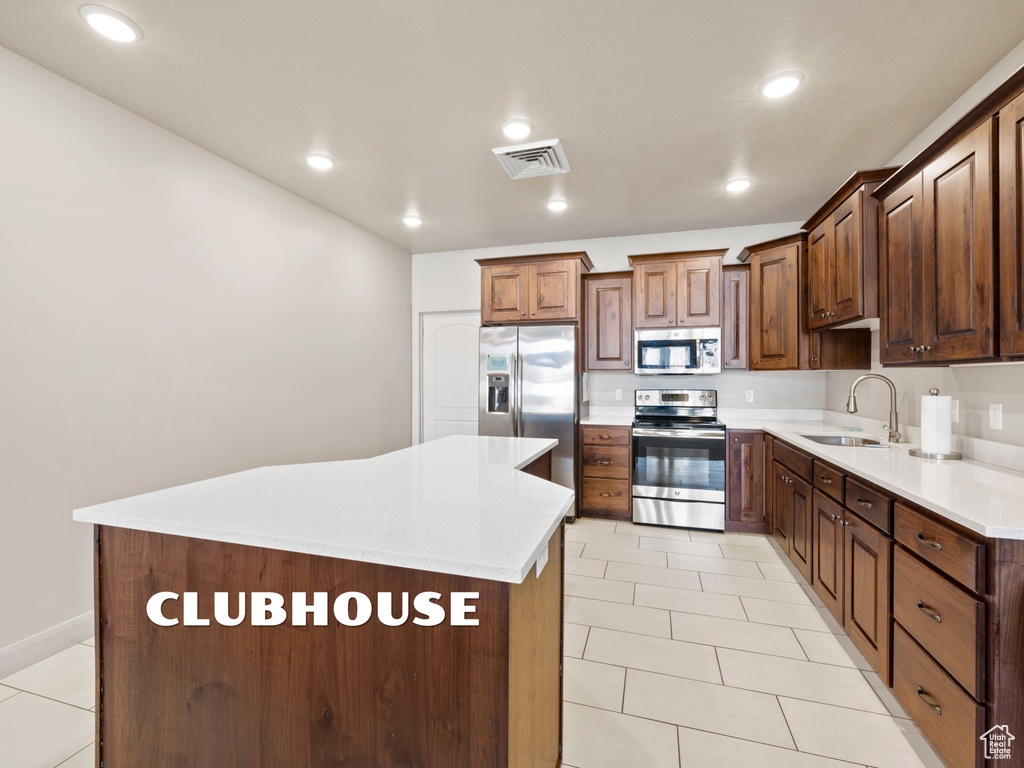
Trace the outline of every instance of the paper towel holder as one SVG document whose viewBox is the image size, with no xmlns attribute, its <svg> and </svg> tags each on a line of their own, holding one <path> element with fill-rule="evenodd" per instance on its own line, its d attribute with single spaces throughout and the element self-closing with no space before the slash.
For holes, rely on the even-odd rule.
<svg viewBox="0 0 1024 768">
<path fill-rule="evenodd" d="M 917 449 L 910 449 L 907 453 L 911 456 L 926 459 L 941 461 L 961 460 L 963 458 L 962 454 L 958 452 L 942 453 L 933 453 L 927 452 Z M 939 391 L 936 387 L 929 389 L 929 395 L 934 396 L 939 395 Z"/>
</svg>

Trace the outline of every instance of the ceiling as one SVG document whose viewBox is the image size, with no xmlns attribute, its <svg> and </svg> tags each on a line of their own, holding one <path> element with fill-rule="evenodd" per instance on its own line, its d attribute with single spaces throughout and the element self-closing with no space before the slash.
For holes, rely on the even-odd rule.
<svg viewBox="0 0 1024 768">
<path fill-rule="evenodd" d="M 804 220 L 852 171 L 883 165 L 1024 38 L 1024 4 L 1016 0 L 603 0 L 373 0 L 367 3 L 338 0 L 93 0 L 130 16 L 143 30 L 142 40 L 126 47 L 92 34 L 77 12 L 82 2 L 0 0 L 0 44 L 287 190 L 413 252 Z M 566 175 L 511 181 L 489 150 L 511 143 L 498 128 L 510 116 L 526 116 L 536 127 L 527 141 L 560 138 L 573 171 Z M 766 76 L 793 68 L 806 74 L 802 88 L 782 101 L 767 101 L 756 90 Z M 309 151 L 327 152 L 339 161 L 333 171 L 317 174 L 302 161 Z M 733 176 L 750 176 L 755 186 L 734 196 L 722 187 Z M 570 209 L 555 215 L 544 206 L 550 197 L 564 195 Z M 400 219 L 410 209 L 423 216 L 422 228 L 408 230 Z"/>
</svg>

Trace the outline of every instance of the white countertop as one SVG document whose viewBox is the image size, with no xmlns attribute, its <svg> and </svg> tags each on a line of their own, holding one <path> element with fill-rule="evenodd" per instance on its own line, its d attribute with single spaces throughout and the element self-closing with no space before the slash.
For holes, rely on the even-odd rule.
<svg viewBox="0 0 1024 768">
<path fill-rule="evenodd" d="M 76 510 L 72 517 L 78 521 L 516 583 L 521 583 L 569 509 L 574 496 L 570 489 L 518 471 L 558 444 L 552 439 L 453 436 L 370 459 L 264 467 Z"/>
<path fill-rule="evenodd" d="M 846 431 L 839 429 L 837 424 L 820 421 L 733 420 L 726 421 L 728 428 L 762 430 L 838 468 L 845 470 L 985 537 L 1013 539 L 1024 539 L 1024 473 L 968 459 L 942 462 L 908 456 L 908 449 L 919 446 L 912 443 L 888 444 L 883 448 L 831 446 L 817 443 L 800 436 L 806 434 L 860 435 L 886 441 L 881 430 Z"/>
</svg>

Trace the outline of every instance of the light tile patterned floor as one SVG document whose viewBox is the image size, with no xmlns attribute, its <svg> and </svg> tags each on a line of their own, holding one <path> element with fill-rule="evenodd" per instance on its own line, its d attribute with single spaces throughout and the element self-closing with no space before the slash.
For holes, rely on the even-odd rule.
<svg viewBox="0 0 1024 768">
<path fill-rule="evenodd" d="M 855 647 L 769 536 L 705 533 L 584 519 L 566 528 L 564 768 L 618 768 L 626 766 L 758 768 L 944 768 L 942 764 Z"/>
<path fill-rule="evenodd" d="M 766 536 L 693 532 L 584 519 L 566 529 L 564 768 L 689 768 L 694 765 L 721 768 L 942 768 L 942 763 L 792 565 Z M 0 681 L 0 768 L 90 768 L 94 765 L 93 652 L 91 639 Z"/>
</svg>

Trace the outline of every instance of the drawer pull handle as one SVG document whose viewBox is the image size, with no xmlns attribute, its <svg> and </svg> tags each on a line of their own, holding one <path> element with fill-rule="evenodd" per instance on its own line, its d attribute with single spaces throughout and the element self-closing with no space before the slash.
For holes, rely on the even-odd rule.
<svg viewBox="0 0 1024 768">
<path fill-rule="evenodd" d="M 599 496 L 606 497 L 611 497 L 615 495 L 615 494 L 610 493 L 606 493 L 602 492 L 603 493 L 599 493 Z"/>
<path fill-rule="evenodd" d="M 873 504 L 858 497 L 857 496 L 856 501 L 867 509 L 871 509 L 873 506 Z"/>
<path fill-rule="evenodd" d="M 611 460 L 599 460 L 595 462 L 597 463 L 595 464 L 605 465 L 612 465 L 614 462 Z"/>
<path fill-rule="evenodd" d="M 917 694 L 927 706 L 935 711 L 937 715 L 942 715 L 942 710 L 940 706 L 930 695 L 925 692 L 921 686 L 917 686 Z"/>
<path fill-rule="evenodd" d="M 834 484 L 832 480 L 825 476 L 819 476 L 819 479 L 825 484 L 829 485 Z"/>
<path fill-rule="evenodd" d="M 608 435 L 601 435 L 600 434 L 599 439 L 612 439 L 612 436 Z"/>
<path fill-rule="evenodd" d="M 916 606 L 922 613 L 938 623 L 942 622 L 941 616 L 936 613 L 927 610 L 925 606 L 921 601 L 917 601 Z"/>
<path fill-rule="evenodd" d="M 934 548 L 941 551 L 943 546 L 937 541 L 930 540 L 925 538 L 923 534 L 919 532 L 916 536 L 917 540 L 921 543 Z"/>
</svg>

